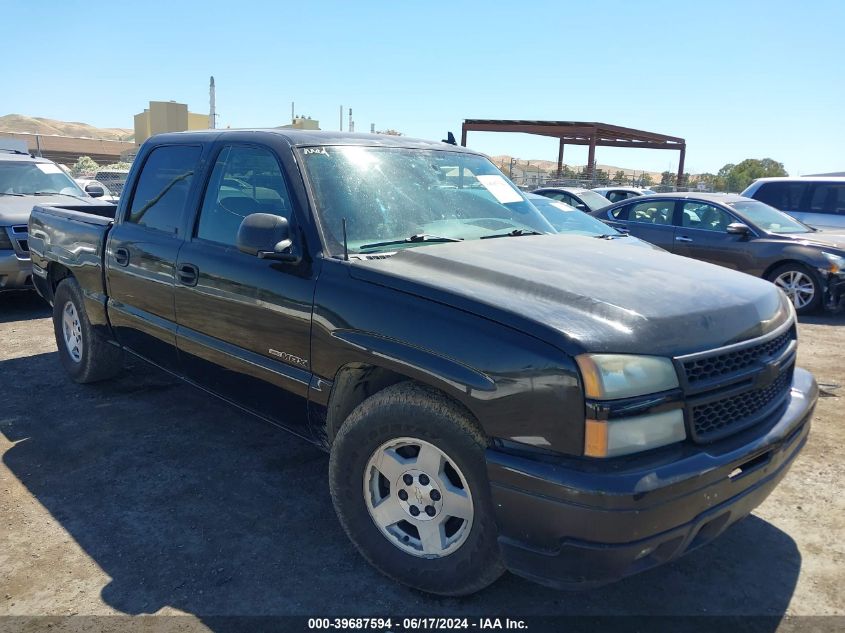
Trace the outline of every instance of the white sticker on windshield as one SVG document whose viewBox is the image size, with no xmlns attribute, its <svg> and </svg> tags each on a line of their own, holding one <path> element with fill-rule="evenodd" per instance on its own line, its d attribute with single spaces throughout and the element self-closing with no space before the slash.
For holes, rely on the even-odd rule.
<svg viewBox="0 0 845 633">
<path fill-rule="evenodd" d="M 560 210 L 567 212 L 575 211 L 575 209 L 568 204 L 557 201 L 556 202 L 552 202 L 550 206 L 553 206 Z"/>
<path fill-rule="evenodd" d="M 49 163 L 36 163 L 36 167 L 44 173 L 49 174 L 62 173 L 62 171 L 57 165 Z"/>
<path fill-rule="evenodd" d="M 497 201 L 503 204 L 523 201 L 522 197 L 501 175 L 480 175 L 476 176 L 479 182 L 495 197 Z"/>
</svg>

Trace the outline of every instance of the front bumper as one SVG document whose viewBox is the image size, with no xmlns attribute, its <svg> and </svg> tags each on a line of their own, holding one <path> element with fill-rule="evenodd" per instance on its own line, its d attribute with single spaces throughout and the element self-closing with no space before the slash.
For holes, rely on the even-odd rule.
<svg viewBox="0 0 845 633">
<path fill-rule="evenodd" d="M 0 250 L 0 291 L 9 290 L 30 289 L 33 287 L 32 282 L 32 272 L 31 261 L 27 258 L 21 258 L 17 256 L 14 250 Z"/>
<path fill-rule="evenodd" d="M 596 460 L 539 461 L 490 449 L 487 453 L 487 468 L 499 532 L 499 543 L 504 562 L 513 573 L 557 588 L 576 589 L 606 584 L 676 558 L 714 539 L 733 523 L 746 516 L 765 499 L 783 477 L 806 441 L 819 390 L 811 374 L 796 368 L 789 398 L 776 416 L 742 432 L 709 445 L 697 446 L 684 444 L 655 451 L 649 456 Z"/>
</svg>

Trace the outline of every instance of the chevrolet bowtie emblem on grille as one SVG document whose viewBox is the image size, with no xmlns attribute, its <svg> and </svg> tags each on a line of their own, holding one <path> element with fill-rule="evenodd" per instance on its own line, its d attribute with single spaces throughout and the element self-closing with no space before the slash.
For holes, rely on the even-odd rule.
<svg viewBox="0 0 845 633">
<path fill-rule="evenodd" d="M 781 369 L 779 364 L 773 362 L 764 364 L 763 369 L 756 375 L 756 384 L 758 388 L 764 388 L 773 384 L 780 374 Z"/>
</svg>

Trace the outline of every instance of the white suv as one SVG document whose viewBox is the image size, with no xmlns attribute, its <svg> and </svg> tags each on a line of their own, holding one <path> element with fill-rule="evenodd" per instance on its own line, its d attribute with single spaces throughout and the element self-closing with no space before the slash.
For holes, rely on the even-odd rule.
<svg viewBox="0 0 845 633">
<path fill-rule="evenodd" d="M 743 191 L 741 195 L 756 199 L 785 212 L 811 226 L 821 229 L 841 232 L 845 231 L 845 177 L 777 177 L 757 179 Z"/>
</svg>

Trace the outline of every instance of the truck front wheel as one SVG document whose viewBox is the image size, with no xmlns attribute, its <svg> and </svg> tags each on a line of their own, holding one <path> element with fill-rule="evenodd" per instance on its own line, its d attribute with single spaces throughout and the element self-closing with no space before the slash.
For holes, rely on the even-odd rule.
<svg viewBox="0 0 845 633">
<path fill-rule="evenodd" d="M 88 383 L 106 379 L 115 376 L 120 370 L 123 363 L 123 354 L 120 348 L 101 339 L 96 335 L 86 313 L 81 289 L 76 280 L 70 276 L 60 282 L 54 294 L 53 317 L 54 328 L 60 361 L 67 372 L 76 383 Z"/>
<path fill-rule="evenodd" d="M 486 440 L 468 414 L 441 394 L 422 385 L 407 382 L 388 387 L 362 402 L 343 424 L 333 444 L 330 461 L 330 489 L 336 512 L 347 534 L 365 558 L 388 577 L 420 590 L 441 595 L 465 595 L 483 589 L 503 573 L 484 459 Z"/>
</svg>

